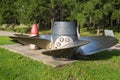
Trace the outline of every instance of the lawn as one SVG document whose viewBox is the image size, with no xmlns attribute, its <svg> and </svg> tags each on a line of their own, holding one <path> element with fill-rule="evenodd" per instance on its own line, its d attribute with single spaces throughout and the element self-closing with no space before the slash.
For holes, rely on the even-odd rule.
<svg viewBox="0 0 120 80">
<path fill-rule="evenodd" d="M 98 53 L 94 55 L 88 56 L 90 58 L 86 60 L 79 60 L 74 63 L 58 68 L 54 68 L 37 61 L 35 61 L 31 59 L 7 50 L 3 48 L 0 48 L 0 80 L 119 80 L 120 76 L 120 51 L 105 51 Z M 0 45 L 6 44 L 10 44 L 12 43 L 8 37 L 0 37 Z"/>
<path fill-rule="evenodd" d="M 10 38 L 5 36 L 0 36 L 0 45 L 9 44 L 13 44 L 15 42 L 12 42 Z"/>
</svg>

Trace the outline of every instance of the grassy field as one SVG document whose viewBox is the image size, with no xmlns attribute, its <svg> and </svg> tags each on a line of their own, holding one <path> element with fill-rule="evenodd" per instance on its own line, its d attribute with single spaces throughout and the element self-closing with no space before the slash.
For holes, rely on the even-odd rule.
<svg viewBox="0 0 120 80">
<path fill-rule="evenodd" d="M 59 68 L 54 68 L 47 65 L 44 65 L 43 63 L 35 61 L 31 59 L 15 53 L 7 50 L 3 48 L 0 48 L 0 80 L 119 80 L 120 78 L 120 51 L 105 51 L 98 53 L 94 55 L 88 56 L 90 58 L 86 60 L 79 60 L 76 62 L 72 64 L 67 65 Z M 6 44 L 10 44 L 12 43 L 8 37 L 0 37 L 0 45 Z"/>
</svg>

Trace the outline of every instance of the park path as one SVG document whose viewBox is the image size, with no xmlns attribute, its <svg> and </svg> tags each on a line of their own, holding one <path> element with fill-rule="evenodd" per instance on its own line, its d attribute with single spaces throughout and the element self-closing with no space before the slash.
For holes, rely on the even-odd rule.
<svg viewBox="0 0 120 80">
<path fill-rule="evenodd" d="M 13 35 L 18 33 L 16 32 L 12 32 L 4 31 L 0 30 L 0 36 L 13 36 Z"/>
</svg>

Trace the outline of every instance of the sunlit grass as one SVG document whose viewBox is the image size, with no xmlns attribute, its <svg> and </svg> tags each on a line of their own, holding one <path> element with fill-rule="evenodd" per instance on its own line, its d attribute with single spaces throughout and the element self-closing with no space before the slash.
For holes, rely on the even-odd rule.
<svg viewBox="0 0 120 80">
<path fill-rule="evenodd" d="M 51 34 L 51 30 L 49 29 L 47 30 L 43 30 L 39 31 L 39 34 Z"/>
<path fill-rule="evenodd" d="M 119 41 L 120 44 L 120 33 L 116 32 L 115 31 L 115 36 Z"/>
<path fill-rule="evenodd" d="M 106 51 L 99 53 L 95 55 L 89 56 L 89 59 L 87 60 L 79 60 L 76 62 L 72 64 L 67 65 L 60 68 L 54 68 L 46 65 L 40 62 L 38 62 L 28 58 L 15 53 L 2 48 L 0 48 L 0 80 L 119 80 L 120 75 L 120 68 L 119 70 L 120 64 L 120 51 Z"/>
<path fill-rule="evenodd" d="M 0 36 L 0 45 L 9 44 L 13 44 L 15 42 L 12 42 L 10 38 L 6 36 Z"/>
</svg>

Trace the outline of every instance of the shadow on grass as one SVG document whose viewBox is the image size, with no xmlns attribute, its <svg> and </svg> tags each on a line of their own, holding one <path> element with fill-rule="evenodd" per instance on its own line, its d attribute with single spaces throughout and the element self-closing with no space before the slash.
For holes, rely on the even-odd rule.
<svg viewBox="0 0 120 80">
<path fill-rule="evenodd" d="M 106 60 L 110 59 L 115 56 L 120 56 L 120 51 L 114 50 L 110 51 L 103 51 L 92 55 L 86 56 L 80 56 L 82 55 L 78 56 L 74 56 L 72 59 L 80 60 L 91 61 L 102 60 Z"/>
</svg>

